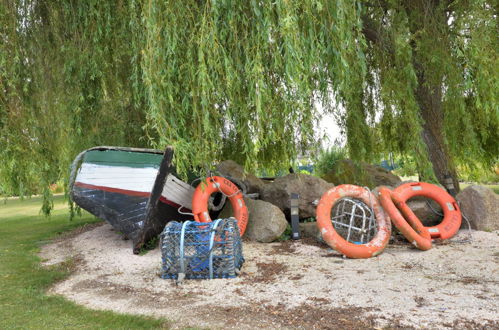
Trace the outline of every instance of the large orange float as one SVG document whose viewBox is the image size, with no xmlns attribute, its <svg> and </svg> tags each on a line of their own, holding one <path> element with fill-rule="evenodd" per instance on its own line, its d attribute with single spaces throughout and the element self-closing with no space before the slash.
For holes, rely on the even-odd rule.
<svg viewBox="0 0 499 330">
<path fill-rule="evenodd" d="M 417 217 L 412 217 L 406 220 L 397 208 L 392 200 L 391 191 L 385 187 L 379 187 L 379 199 L 383 208 L 388 214 L 391 220 L 396 227 L 409 241 L 419 249 L 424 250 L 428 250 L 432 248 L 431 235 L 421 222 Z"/>
<path fill-rule="evenodd" d="M 462 216 L 458 205 L 454 198 L 443 189 L 433 184 L 422 182 L 405 183 L 398 187 L 391 192 L 391 196 L 397 207 L 402 213 L 407 221 L 411 224 L 421 222 L 409 207 L 406 202 L 411 198 L 417 196 L 423 196 L 436 201 L 440 206 L 443 211 L 444 218 L 439 225 L 431 227 L 425 227 L 428 231 L 432 238 L 448 239 L 455 235 L 461 226 Z"/>
<path fill-rule="evenodd" d="M 216 192 L 221 192 L 229 198 L 234 212 L 234 216 L 238 221 L 238 225 L 241 237 L 244 234 L 248 220 L 248 211 L 244 201 L 242 191 L 232 182 L 225 178 L 217 176 L 211 176 L 197 186 L 193 195 L 192 204 L 192 212 L 194 215 L 194 220 L 198 222 L 212 222 L 208 210 L 208 200 L 211 195 Z"/>
<path fill-rule="evenodd" d="M 391 224 L 389 219 L 385 214 L 374 195 L 367 189 L 352 185 L 344 184 L 333 188 L 324 193 L 319 203 L 316 211 L 317 219 L 317 225 L 326 243 L 334 249 L 346 256 L 352 258 L 369 258 L 380 254 L 386 246 L 389 240 L 391 232 Z M 331 217 L 331 211 L 335 203 L 344 197 L 348 197 L 361 200 L 372 209 L 376 218 L 377 226 L 377 232 L 371 241 L 365 244 L 356 244 L 349 242 L 336 232 L 333 225 Z"/>
</svg>

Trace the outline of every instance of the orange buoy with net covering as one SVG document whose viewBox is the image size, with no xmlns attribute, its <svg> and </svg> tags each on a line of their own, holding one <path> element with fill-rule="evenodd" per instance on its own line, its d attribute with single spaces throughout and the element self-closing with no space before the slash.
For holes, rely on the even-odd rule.
<svg viewBox="0 0 499 330">
<path fill-rule="evenodd" d="M 317 217 L 317 225 L 326 243 L 334 249 L 346 256 L 352 258 L 369 258 L 380 254 L 386 246 L 389 240 L 391 232 L 391 222 L 379 204 L 377 199 L 368 189 L 354 185 L 344 184 L 333 188 L 324 193 L 319 203 L 316 211 Z M 342 237 L 338 232 L 339 229 L 348 228 L 346 238 Z M 350 237 L 354 234 L 362 238 L 358 241 L 353 241 Z M 332 216 L 332 211 L 336 203 L 341 204 L 339 210 L 336 205 L 335 216 Z M 336 221 L 340 217 L 346 220 L 345 222 Z M 368 232 L 374 232 L 371 237 Z M 366 226 L 367 222 L 372 224 Z M 334 226 L 338 226 L 336 230 Z"/>
</svg>

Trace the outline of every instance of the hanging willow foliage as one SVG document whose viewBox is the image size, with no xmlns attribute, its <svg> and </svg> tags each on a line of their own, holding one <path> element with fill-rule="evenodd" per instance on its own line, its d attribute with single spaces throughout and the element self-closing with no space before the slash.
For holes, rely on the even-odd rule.
<svg viewBox="0 0 499 330">
<path fill-rule="evenodd" d="M 297 153 L 315 147 L 318 134 L 314 129 L 318 115 L 316 105 L 320 103 L 328 111 L 335 113 L 346 136 L 351 157 L 368 160 L 381 151 L 394 151 L 415 156 L 421 173 L 432 174 L 421 103 L 418 92 L 426 85 L 439 87 L 443 128 L 443 145 L 455 164 L 472 160 L 491 164 L 497 159 L 499 134 L 497 100 L 497 39 L 494 7 L 487 1 L 357 1 L 283 0 L 273 1 L 197 0 L 175 1 L 156 0 L 86 1 L 42 0 L 3 0 L 0 8 L 0 194 L 19 194 L 43 191 L 48 195 L 48 185 L 68 176 L 69 161 L 82 150 L 97 145 L 120 145 L 161 148 L 172 144 L 176 149 L 176 164 L 181 173 L 193 168 L 207 169 L 217 160 L 232 158 L 250 168 L 258 166 L 280 167 L 294 159 Z M 51 208 L 46 198 L 45 211 Z"/>
<path fill-rule="evenodd" d="M 143 55 L 144 84 L 146 89 L 147 111 L 146 131 L 155 133 L 158 138 L 153 145 L 162 146 L 169 143 L 175 145 L 177 160 L 184 164 L 206 165 L 212 160 L 231 158 L 251 167 L 258 163 L 273 167 L 285 163 L 295 156 L 299 146 L 306 147 L 313 141 L 315 113 L 314 103 L 320 98 L 330 104 L 330 90 L 341 89 L 349 103 L 356 103 L 356 88 L 361 85 L 365 70 L 361 45 L 358 41 L 360 37 L 359 6 L 349 1 L 279 1 L 275 2 L 239 1 L 148 1 L 143 8 L 145 39 Z M 364 116 L 361 107 L 353 108 L 349 116 L 360 118 L 360 124 Z M 355 136 L 357 131 L 352 131 L 353 138 L 368 141 L 368 136 Z"/>
<path fill-rule="evenodd" d="M 147 141 L 140 140 L 143 135 L 141 127 L 145 122 L 143 95 L 136 92 L 140 77 L 140 64 L 136 57 L 140 50 L 133 47 L 142 36 L 137 36 L 134 32 L 143 33 L 141 28 L 134 29 L 129 23 L 133 17 L 140 17 L 133 5 L 98 1 L 71 2 L 67 1 L 24 1 L 2 1 L 0 5 L 0 99 L 1 129 L 0 154 L 0 192 L 7 194 L 21 194 L 43 192 L 46 197 L 50 195 L 48 188 L 50 184 L 68 176 L 68 167 L 73 157 L 80 151 L 93 145 L 118 144 L 147 145 Z M 44 211 L 48 212 L 51 207 L 50 198 L 45 198 Z"/>
<path fill-rule="evenodd" d="M 490 167 L 499 160 L 499 112 L 497 100 L 498 81 L 497 60 L 498 41 L 497 36 L 497 9 L 492 1 L 451 1 L 416 0 L 412 1 L 366 1 L 363 17 L 365 35 L 369 42 L 367 61 L 369 69 L 366 80 L 373 89 L 366 104 L 375 111 L 381 110 L 380 131 L 383 147 L 407 154 L 408 149 L 415 154 L 420 174 L 428 179 L 435 173 L 442 184 L 446 173 L 454 177 L 454 185 L 458 191 L 455 167 L 460 164 L 475 166 L 479 164 Z M 429 154 L 433 167 L 428 166 L 424 153 Z M 379 95 L 381 103 L 376 104 Z"/>
</svg>

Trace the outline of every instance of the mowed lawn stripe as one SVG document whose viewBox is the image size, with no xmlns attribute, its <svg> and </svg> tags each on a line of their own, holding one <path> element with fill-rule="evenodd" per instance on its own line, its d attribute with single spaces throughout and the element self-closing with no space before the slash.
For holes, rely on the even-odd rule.
<svg viewBox="0 0 499 330">
<path fill-rule="evenodd" d="M 71 266 L 71 259 L 59 266 L 47 268 L 40 266 L 40 259 L 37 255 L 42 245 L 63 233 L 89 223 L 98 222 L 95 218 L 87 213 L 82 217 L 78 217 L 72 221 L 68 221 L 68 211 L 63 196 L 56 196 L 55 201 L 55 211 L 51 217 L 47 218 L 39 214 L 41 203 L 41 198 L 0 200 L 0 329 L 66 329 L 70 328 L 87 329 L 159 329 L 168 327 L 168 321 L 144 317 L 119 314 L 111 312 L 91 310 L 77 305 L 61 297 L 46 295 L 46 291 L 54 282 L 62 280 L 70 274 Z"/>
</svg>

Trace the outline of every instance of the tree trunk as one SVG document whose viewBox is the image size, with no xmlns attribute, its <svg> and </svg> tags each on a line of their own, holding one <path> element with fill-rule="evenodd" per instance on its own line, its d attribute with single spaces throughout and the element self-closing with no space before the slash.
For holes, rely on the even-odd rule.
<svg viewBox="0 0 499 330">
<path fill-rule="evenodd" d="M 411 43 L 413 54 L 413 65 L 418 79 L 418 83 L 415 94 L 423 124 L 422 138 L 427 147 L 428 154 L 437 180 L 453 195 L 459 193 L 459 184 L 455 167 L 444 138 L 444 129 L 443 125 L 444 117 L 442 105 L 442 99 L 443 77 L 428 79 L 427 73 L 432 69 L 425 66 L 428 60 L 423 58 L 418 52 L 418 48 L 414 40 Z M 432 29 L 437 26 L 441 29 L 448 29 L 447 19 L 444 11 L 437 9 L 438 5 L 438 1 L 425 1 L 412 1 L 405 4 L 409 19 L 410 29 L 413 36 L 417 36 L 422 31 L 428 28 L 425 24 L 431 24 Z M 430 15 L 433 19 L 429 20 L 423 19 L 426 15 Z M 441 42 L 436 34 L 434 42 Z"/>
<path fill-rule="evenodd" d="M 428 154 L 437 180 L 452 194 L 459 192 L 459 183 L 457 177 L 457 173 L 444 138 L 442 98 L 442 78 L 430 81 L 426 77 L 424 62 L 418 53 L 418 48 L 413 40 L 411 45 L 413 52 L 413 63 L 418 79 L 418 85 L 415 91 L 416 99 L 418 103 L 420 115 L 424 122 L 423 125 L 422 138 L 427 147 Z M 445 12 L 437 10 L 438 1 L 408 1 L 404 3 L 408 16 L 411 33 L 413 37 L 419 35 L 419 32 L 424 30 L 427 23 L 421 19 L 426 15 L 431 15 L 433 19 L 430 24 L 437 24 L 443 29 L 448 28 Z M 391 52 L 393 49 L 393 40 L 380 34 L 381 28 L 381 23 L 372 20 L 367 14 L 362 17 L 363 23 L 363 33 L 367 40 L 373 43 L 380 43 Z M 383 7 L 383 1 L 379 4 Z M 420 179 L 429 179 L 424 177 Z"/>
<path fill-rule="evenodd" d="M 441 85 L 434 86 L 430 86 L 426 80 L 424 70 L 418 63 L 414 63 L 417 72 L 418 80 L 418 85 L 416 91 L 416 97 L 420 110 L 421 117 L 424 121 L 422 135 L 423 140 L 427 147 L 429 157 L 433 167 L 434 172 L 438 181 L 453 194 L 459 192 L 459 184 L 456 171 L 443 136 L 443 117 L 442 104 Z M 450 182 L 446 181 L 451 179 L 454 191 L 449 187 Z"/>
</svg>

